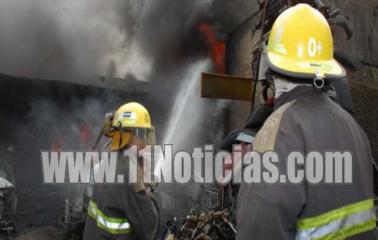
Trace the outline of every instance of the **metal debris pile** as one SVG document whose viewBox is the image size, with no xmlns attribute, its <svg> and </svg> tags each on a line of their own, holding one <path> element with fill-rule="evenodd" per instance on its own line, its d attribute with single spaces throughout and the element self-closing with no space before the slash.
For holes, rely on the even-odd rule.
<svg viewBox="0 0 378 240">
<path fill-rule="evenodd" d="M 195 213 L 191 212 L 185 219 L 179 220 L 176 218 L 168 222 L 164 228 L 162 235 L 160 239 L 163 240 L 174 240 L 172 239 L 181 240 L 214 240 L 221 239 L 226 240 L 231 239 L 235 239 L 236 231 L 234 223 L 231 222 L 230 218 L 230 214 L 228 210 L 222 210 L 218 211 L 212 211 Z"/>
</svg>

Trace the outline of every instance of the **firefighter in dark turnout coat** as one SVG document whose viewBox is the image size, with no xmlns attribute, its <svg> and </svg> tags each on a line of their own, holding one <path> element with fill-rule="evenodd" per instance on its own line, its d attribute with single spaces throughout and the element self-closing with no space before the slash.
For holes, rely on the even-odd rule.
<svg viewBox="0 0 378 240">
<path fill-rule="evenodd" d="M 303 163 L 295 166 L 297 170 L 306 170 L 307 153 L 317 152 L 324 158 L 324 154 L 329 151 L 350 154 L 352 163 L 343 167 L 350 170 L 352 182 L 342 183 L 327 183 L 327 176 L 323 175 L 324 181 L 314 184 L 306 180 L 295 183 L 291 182 L 242 184 L 237 201 L 237 240 L 253 239 L 258 240 L 266 240 L 270 239 L 289 240 L 355 239 L 364 240 L 377 239 L 374 204 L 372 159 L 371 150 L 366 135 L 352 116 L 329 98 L 325 91 L 329 82 L 346 76 L 343 69 L 332 57 L 333 50 L 332 35 L 327 21 L 319 12 L 308 5 L 300 4 L 287 10 L 280 15 L 273 26 L 264 58 L 272 72 L 276 97 L 274 111 L 257 134 L 253 144 L 253 149 L 260 153 L 272 151 L 278 155 L 280 174 L 287 173 L 292 166 L 287 164 L 288 157 L 293 151 L 305 155 Z M 322 169 L 329 167 L 330 161 L 324 163 Z M 333 169 L 332 172 L 341 172 L 343 169 Z"/>
<path fill-rule="evenodd" d="M 115 176 L 124 176 L 124 184 L 120 183 L 110 184 L 94 184 L 92 198 L 89 204 L 84 236 L 84 239 L 92 240 L 105 239 L 147 239 L 145 240 L 153 239 L 156 230 L 157 216 L 157 209 L 152 196 L 146 189 L 143 179 L 143 161 L 133 147 L 140 149 L 144 148 L 148 144 L 154 144 L 154 129 L 151 124 L 149 112 L 141 105 L 137 103 L 129 103 L 120 107 L 113 117 L 112 125 L 105 133 L 107 137 L 112 137 L 111 150 L 118 152 L 117 167 Z M 129 176 L 135 174 L 136 183 L 129 183 Z M 133 169 L 138 169 L 137 173 L 130 173 Z M 136 168 L 129 168 L 135 163 Z"/>
</svg>

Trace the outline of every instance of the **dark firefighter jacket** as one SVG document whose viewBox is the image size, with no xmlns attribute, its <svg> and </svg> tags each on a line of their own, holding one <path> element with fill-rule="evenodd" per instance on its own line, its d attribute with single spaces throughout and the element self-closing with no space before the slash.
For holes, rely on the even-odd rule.
<svg viewBox="0 0 378 240">
<path fill-rule="evenodd" d="M 144 188 L 142 188 L 136 184 L 126 184 L 94 184 L 93 195 L 88 207 L 88 213 L 85 227 L 84 240 L 95 240 L 108 239 L 106 240 L 120 239 L 124 240 L 131 239 L 137 239 L 146 240 L 153 239 L 156 230 L 157 216 L 157 211 L 154 203 L 149 195 Z M 122 174 L 126 180 L 129 167 L 127 157 L 120 157 L 117 163 L 117 167 L 116 176 Z"/>
<path fill-rule="evenodd" d="M 363 240 L 378 239 L 376 233 L 375 213 L 373 204 L 373 176 L 371 151 L 367 137 L 355 119 L 325 94 L 315 93 L 312 87 L 300 86 L 280 96 L 275 103 L 275 110 L 267 120 L 256 136 L 253 148 L 260 153 L 271 151 L 276 152 L 279 158 L 279 166 L 280 174 L 286 173 L 286 159 L 291 152 L 296 151 L 306 154 L 313 151 L 322 153 L 329 151 L 351 152 L 352 158 L 352 183 L 343 184 L 337 183 L 330 184 L 326 183 L 313 184 L 306 181 L 299 183 L 278 183 L 274 184 L 264 183 L 251 184 L 243 183 L 240 189 L 237 202 L 237 240 L 267 240 L 354 239 Z"/>
</svg>

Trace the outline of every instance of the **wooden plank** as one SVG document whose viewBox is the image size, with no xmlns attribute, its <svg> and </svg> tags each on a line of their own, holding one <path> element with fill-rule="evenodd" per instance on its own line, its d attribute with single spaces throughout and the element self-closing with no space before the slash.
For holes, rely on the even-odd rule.
<svg viewBox="0 0 378 240">
<path fill-rule="evenodd" d="M 236 76 L 218 74 L 208 73 L 202 73 L 201 84 L 201 97 L 206 98 L 210 98 L 225 99 L 247 101 L 252 101 L 253 89 L 253 82 L 251 78 L 240 77 Z"/>
</svg>

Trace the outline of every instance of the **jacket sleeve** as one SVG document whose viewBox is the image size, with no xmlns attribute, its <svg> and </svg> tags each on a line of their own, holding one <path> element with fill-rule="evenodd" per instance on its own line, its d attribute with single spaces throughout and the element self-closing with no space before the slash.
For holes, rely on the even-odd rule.
<svg viewBox="0 0 378 240">
<path fill-rule="evenodd" d="M 120 191 L 116 191 L 123 194 L 120 196 L 121 202 L 117 204 L 119 204 L 123 209 L 131 226 L 131 230 L 135 236 L 139 239 L 144 240 L 148 240 L 153 239 L 156 230 L 157 218 L 157 209 L 155 205 L 151 196 L 147 194 L 146 190 L 136 192 L 134 186 L 129 184 L 130 185 L 123 185 L 117 186 Z"/>
<path fill-rule="evenodd" d="M 304 183 L 295 184 L 285 183 L 275 183 L 271 184 L 262 182 L 263 183 L 243 183 L 240 188 L 237 203 L 237 240 L 243 240 L 252 239 L 257 240 L 274 239 L 287 240 L 291 240 L 295 239 L 297 217 L 300 213 L 306 201 L 306 192 Z M 290 119 L 279 117 L 276 115 L 267 120 L 263 127 L 256 136 L 253 148 L 261 153 L 271 151 L 276 152 L 279 158 L 279 162 L 277 166 L 281 174 L 286 174 L 286 159 L 290 152 L 295 151 L 304 151 L 303 142 L 301 138 L 301 134 Z"/>
</svg>

